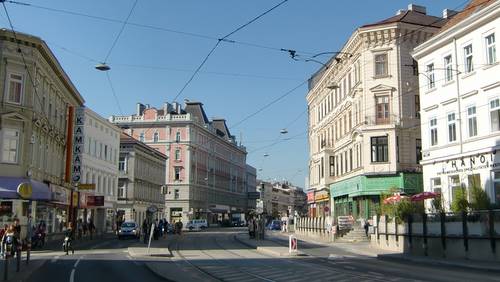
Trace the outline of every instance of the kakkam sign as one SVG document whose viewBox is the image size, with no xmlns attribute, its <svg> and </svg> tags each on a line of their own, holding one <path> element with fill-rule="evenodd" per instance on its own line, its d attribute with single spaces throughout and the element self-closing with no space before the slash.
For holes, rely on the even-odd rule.
<svg viewBox="0 0 500 282">
<path fill-rule="evenodd" d="M 75 111 L 75 121 L 73 149 L 72 172 L 72 178 L 73 184 L 77 184 L 81 182 L 82 166 L 82 155 L 84 148 L 84 134 L 85 112 L 85 107 L 78 107 Z"/>
</svg>

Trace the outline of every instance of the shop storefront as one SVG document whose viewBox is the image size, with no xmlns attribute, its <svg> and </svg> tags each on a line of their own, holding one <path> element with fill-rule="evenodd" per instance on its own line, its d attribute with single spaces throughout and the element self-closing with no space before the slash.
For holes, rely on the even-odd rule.
<svg viewBox="0 0 500 282">
<path fill-rule="evenodd" d="M 315 194 L 315 191 L 313 190 L 307 192 L 307 197 L 308 215 L 310 217 L 316 217 L 316 206 L 314 198 Z"/>
<path fill-rule="evenodd" d="M 315 200 L 317 217 L 325 217 L 330 216 L 330 193 L 326 190 L 315 191 L 314 201 Z"/>
<path fill-rule="evenodd" d="M 425 179 L 425 191 L 437 192 L 441 193 L 444 206 L 448 211 L 456 193 L 462 189 L 470 202 L 472 199 L 471 193 L 474 186 L 485 190 L 492 204 L 496 207 L 500 207 L 500 150 L 490 150 L 485 152 L 466 155 L 462 157 L 429 163 L 423 166 Z M 425 201 L 427 211 L 433 211 L 431 205 L 431 201 Z"/>
<path fill-rule="evenodd" d="M 423 191 L 422 173 L 400 173 L 388 175 L 364 175 L 358 176 L 329 185 L 333 201 L 334 212 L 334 216 L 342 216 L 351 215 L 355 218 L 368 218 L 375 215 L 380 203 L 380 197 L 382 193 L 387 193 L 393 189 L 409 194 L 415 194 Z"/>
</svg>

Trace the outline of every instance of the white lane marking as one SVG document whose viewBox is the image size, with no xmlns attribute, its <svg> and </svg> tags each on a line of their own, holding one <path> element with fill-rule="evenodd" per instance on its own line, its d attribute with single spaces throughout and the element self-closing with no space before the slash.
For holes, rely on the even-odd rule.
<svg viewBox="0 0 500 282">
<path fill-rule="evenodd" d="M 344 266 L 344 268 L 352 270 L 355 270 L 357 268 L 350 266 L 346 266 L 348 265 Z"/>
<path fill-rule="evenodd" d="M 55 256 L 51 261 L 51 263 L 55 263 L 60 257 L 59 255 L 57 256 Z"/>
<path fill-rule="evenodd" d="M 140 264 L 129 255 L 128 255 L 126 256 L 128 260 L 132 261 L 135 265 L 139 265 Z"/>
<path fill-rule="evenodd" d="M 72 269 L 70 276 L 69 282 L 74 282 L 75 269 Z"/>
<path fill-rule="evenodd" d="M 79 257 L 77 261 L 75 263 L 73 267 L 76 268 L 77 268 L 77 267 L 79 263 L 83 257 L 82 255 L 81 257 Z"/>
</svg>

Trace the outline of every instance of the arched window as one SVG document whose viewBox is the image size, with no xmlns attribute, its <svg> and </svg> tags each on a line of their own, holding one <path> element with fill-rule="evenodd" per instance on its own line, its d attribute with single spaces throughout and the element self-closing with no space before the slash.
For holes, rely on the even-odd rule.
<svg viewBox="0 0 500 282">
<path fill-rule="evenodd" d="M 178 132 L 176 134 L 176 140 L 175 138 L 176 142 L 180 142 L 181 138 L 181 134 L 182 133 Z"/>
</svg>

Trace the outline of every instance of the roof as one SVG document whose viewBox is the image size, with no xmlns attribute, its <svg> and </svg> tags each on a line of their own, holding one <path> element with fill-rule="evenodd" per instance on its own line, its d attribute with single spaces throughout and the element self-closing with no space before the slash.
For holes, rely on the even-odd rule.
<svg viewBox="0 0 500 282">
<path fill-rule="evenodd" d="M 383 20 L 378 22 L 361 26 L 361 28 L 372 27 L 394 23 L 404 23 L 425 26 L 431 27 L 440 28 L 446 23 L 446 19 L 434 16 L 428 15 L 420 12 L 409 10 L 407 10 L 399 14 Z"/>
<path fill-rule="evenodd" d="M 205 124 L 209 123 L 209 121 L 203 108 L 203 104 L 200 102 L 186 102 L 185 111 L 186 113 L 190 113 L 192 116 L 197 117 L 197 120 Z"/>
<path fill-rule="evenodd" d="M 498 0 L 471 0 L 467 6 L 461 11 L 455 15 L 444 25 L 440 31 L 441 33 L 445 30 L 447 30 L 461 22 L 467 18 L 471 15 L 476 12 L 497 1 Z"/>
</svg>

